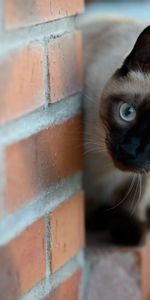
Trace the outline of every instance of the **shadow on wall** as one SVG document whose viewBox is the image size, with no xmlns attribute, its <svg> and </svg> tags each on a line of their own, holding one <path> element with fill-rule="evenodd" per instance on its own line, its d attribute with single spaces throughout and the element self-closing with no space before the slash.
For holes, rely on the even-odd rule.
<svg viewBox="0 0 150 300">
<path fill-rule="evenodd" d="M 19 288 L 20 284 L 19 279 L 19 275 L 15 266 L 10 252 L 8 248 L 9 247 L 4 247 L 0 248 L 0 300 L 13 300 L 18 298 L 19 294 Z"/>
</svg>

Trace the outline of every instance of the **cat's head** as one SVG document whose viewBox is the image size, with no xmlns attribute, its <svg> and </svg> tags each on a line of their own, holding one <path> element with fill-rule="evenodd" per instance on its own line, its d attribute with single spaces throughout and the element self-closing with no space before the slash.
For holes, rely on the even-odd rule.
<svg viewBox="0 0 150 300">
<path fill-rule="evenodd" d="M 120 69 L 118 69 L 106 85 L 103 92 L 100 112 L 100 116 L 106 129 L 106 144 L 109 152 L 116 166 L 123 170 L 138 172 L 142 173 L 142 172 L 150 170 L 150 25 L 139 36 L 131 53 L 128 55 Z"/>
</svg>

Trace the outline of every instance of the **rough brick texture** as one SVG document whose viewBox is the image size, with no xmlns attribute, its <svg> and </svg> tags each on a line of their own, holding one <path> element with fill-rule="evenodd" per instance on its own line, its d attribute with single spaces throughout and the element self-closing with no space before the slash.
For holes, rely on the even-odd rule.
<svg viewBox="0 0 150 300">
<path fill-rule="evenodd" d="M 62 124 L 51 127 L 40 132 L 7 148 L 5 157 L 6 163 L 6 172 L 7 176 L 6 181 L 6 206 L 8 211 L 12 212 L 23 204 L 27 203 L 54 184 L 67 177 L 82 169 L 83 165 L 82 158 L 82 119 L 80 114 Z"/>
<path fill-rule="evenodd" d="M 77 32 L 74 34 L 68 34 L 60 38 L 53 41 L 49 42 L 48 54 L 49 70 L 49 75 L 50 97 L 50 102 L 54 102 L 59 100 L 78 91 L 81 91 L 83 86 L 82 58 L 82 52 L 81 33 Z"/>
<path fill-rule="evenodd" d="M 38 282 L 45 277 L 45 271 L 46 267 L 45 262 L 45 230 L 44 219 L 40 219 L 32 225 L 30 226 L 16 238 L 8 243 L 6 246 L 0 248 L 0 300 L 15 300 L 18 296 L 23 294 L 29 290 Z"/>
<path fill-rule="evenodd" d="M 71 0 L 58 0 L 60 1 L 52 0 L 26 0 L 25 2 L 18 0 L 5 0 L 5 20 L 6 28 L 10 29 L 15 28 L 27 26 L 40 23 L 46 22 L 50 20 L 53 20 L 63 18 L 69 16 L 74 15 L 83 11 L 84 4 L 84 0 L 69 1 Z"/>
<path fill-rule="evenodd" d="M 45 101 L 44 78 L 44 54 L 44 50 L 40 44 L 32 43 L 30 46 L 13 49 L 9 54 L 5 56 L 0 64 L 0 92 L 1 96 L 0 109 L 0 123 L 6 122 L 21 116 L 43 105 Z M 49 97 L 49 102 L 56 102 L 63 98 L 82 90 L 83 83 L 82 60 L 82 50 L 81 33 L 77 32 L 73 34 L 67 34 L 62 37 L 50 40 L 48 48 L 48 65 Z"/>
<path fill-rule="evenodd" d="M 78 300 L 79 298 L 80 281 L 81 277 L 81 271 L 78 271 L 74 274 L 57 288 L 53 291 L 51 292 L 49 296 L 48 296 L 43 300 Z"/>
<path fill-rule="evenodd" d="M 1 97 L 0 104 L 0 173 L 1 177 L 0 190 L 0 300 L 9 300 L 24 299 L 79 300 L 79 292 L 83 262 L 82 252 L 84 245 L 84 209 L 81 176 L 83 169 L 83 119 L 80 102 L 83 83 L 82 34 L 76 28 L 75 15 L 83 11 L 84 0 L 71 1 L 67 0 L 5 0 L 0 2 L 0 93 Z"/>
<path fill-rule="evenodd" d="M 85 299 L 90 300 L 97 300 L 102 299 L 113 300 L 111 299 L 120 300 L 150 300 L 150 288 L 149 284 L 150 272 L 150 246 L 146 246 L 141 248 L 105 248 L 95 247 L 90 249 L 87 256 L 87 262 L 91 264 L 91 271 L 87 285 L 87 291 L 86 289 Z"/>
<path fill-rule="evenodd" d="M 67 262 L 71 258 L 81 249 L 83 248 L 84 244 L 84 227 L 83 204 L 83 194 L 81 193 L 76 195 L 69 200 L 62 204 L 55 210 L 51 213 L 50 217 L 51 239 L 51 268 L 52 272 L 54 272 Z"/>
<path fill-rule="evenodd" d="M 44 82 L 43 49 L 39 44 L 33 42 L 33 44 L 24 48 L 16 49 L 12 50 L 8 55 L 4 56 L 2 61 L 0 63 L 0 93 L 1 97 L 0 106 L 0 123 L 13 119 L 33 110 L 43 105 L 45 96 L 44 93 Z"/>
</svg>

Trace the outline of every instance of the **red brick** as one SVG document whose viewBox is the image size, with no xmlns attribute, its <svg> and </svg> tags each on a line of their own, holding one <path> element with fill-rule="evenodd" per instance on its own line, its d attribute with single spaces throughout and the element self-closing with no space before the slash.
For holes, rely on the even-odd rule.
<svg viewBox="0 0 150 300">
<path fill-rule="evenodd" d="M 45 277 L 46 266 L 45 259 L 45 242 L 44 223 L 44 219 L 41 219 L 29 227 L 17 237 L 13 240 L 8 243 L 5 247 L 1 247 L 0 250 L 0 299 L 5 300 L 18 299 L 18 296 L 22 295 L 34 286 L 38 282 Z"/>
<path fill-rule="evenodd" d="M 5 0 L 5 20 L 6 28 L 10 29 L 14 28 L 23 27 L 40 23 L 46 22 L 50 20 L 53 20 L 63 18 L 69 16 L 74 15 L 83 11 L 84 5 L 84 1 L 82 0 L 71 1 L 69 0 L 44 0 L 46 1 L 38 0 L 28 0 L 24 1 L 16 0 Z"/>
<path fill-rule="evenodd" d="M 68 279 L 63 283 L 58 286 L 52 293 L 43 300 L 78 300 L 79 298 L 79 292 L 81 276 L 81 271 L 78 271 L 74 274 Z"/>
<path fill-rule="evenodd" d="M 31 45 L 23 48 L 12 50 L 9 56 L 5 56 L 0 64 L 0 93 L 1 97 L 0 106 L 0 123 L 2 123 L 18 117 L 39 107 L 43 105 L 44 101 L 44 93 L 43 58 L 43 49 L 37 44 L 35 43 Z"/>
<path fill-rule="evenodd" d="M 59 182 L 66 177 L 74 174 L 83 167 L 82 156 L 82 120 L 81 115 L 77 115 L 77 116 L 67 121 L 61 125 L 57 125 L 44 130 L 28 138 L 8 147 L 5 154 L 6 172 L 6 187 L 5 185 L 6 206 L 8 211 L 12 212 L 19 207 L 27 203 L 54 184 Z"/>
<path fill-rule="evenodd" d="M 49 72 L 50 98 L 50 102 L 54 102 L 74 93 L 82 90 L 83 86 L 82 59 L 82 50 L 81 35 L 79 31 L 74 34 L 68 34 L 60 38 L 53 40 L 49 43 L 49 51 L 48 49 L 49 57 Z"/>
<path fill-rule="evenodd" d="M 79 250 L 83 248 L 84 244 L 84 216 L 83 197 L 83 193 L 79 193 L 73 197 L 69 200 L 62 204 L 55 210 L 51 213 L 50 217 L 51 239 L 51 269 L 53 273 L 57 270 L 73 257 Z"/>
</svg>

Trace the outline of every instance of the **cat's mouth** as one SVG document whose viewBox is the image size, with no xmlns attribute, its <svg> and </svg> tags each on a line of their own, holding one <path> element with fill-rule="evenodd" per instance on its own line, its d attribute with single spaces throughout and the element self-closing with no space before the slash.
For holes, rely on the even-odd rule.
<svg viewBox="0 0 150 300">
<path fill-rule="evenodd" d="M 107 144 L 108 151 L 112 159 L 115 166 L 119 169 L 123 171 L 126 171 L 141 174 L 146 174 L 150 169 L 146 163 L 146 167 L 144 162 L 144 165 L 141 160 L 138 159 L 138 157 L 130 157 L 126 154 L 118 151 L 116 151 L 116 147 L 113 147 L 113 146 L 109 144 L 109 145 Z"/>
<path fill-rule="evenodd" d="M 133 162 L 132 160 L 124 160 L 124 161 L 116 159 L 116 157 L 115 159 L 113 155 L 112 158 L 115 166 L 121 170 L 124 171 L 132 172 L 135 173 L 144 174 L 144 171 L 142 167 L 141 169 L 141 167 L 134 163 Z"/>
</svg>

